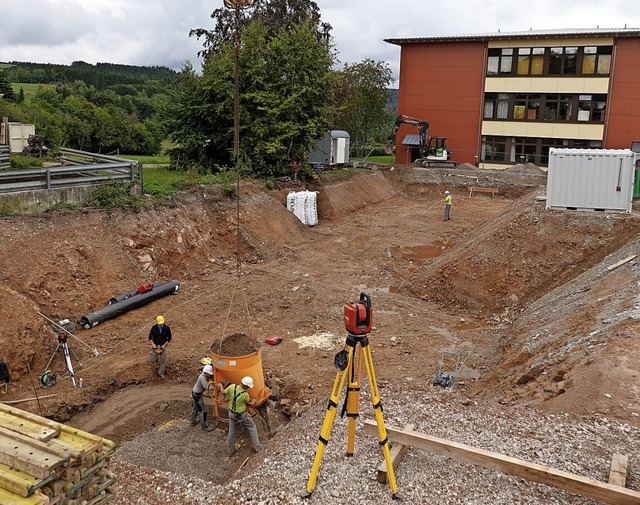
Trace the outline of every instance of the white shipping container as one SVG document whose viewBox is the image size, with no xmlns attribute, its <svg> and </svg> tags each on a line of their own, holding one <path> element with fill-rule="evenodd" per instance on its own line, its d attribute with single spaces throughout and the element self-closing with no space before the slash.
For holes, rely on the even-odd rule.
<svg viewBox="0 0 640 505">
<path fill-rule="evenodd" d="M 578 149 L 561 149 L 551 148 L 549 158 L 546 203 L 546 209 L 560 209 L 571 210 L 631 212 L 635 169 L 635 154 L 630 150 Z"/>
</svg>

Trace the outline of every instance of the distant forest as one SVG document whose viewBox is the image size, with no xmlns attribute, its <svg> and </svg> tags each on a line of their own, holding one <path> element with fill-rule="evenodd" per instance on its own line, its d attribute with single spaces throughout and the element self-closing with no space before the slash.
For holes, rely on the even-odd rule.
<svg viewBox="0 0 640 505">
<path fill-rule="evenodd" d="M 5 74 L 10 82 L 46 84 L 58 84 L 71 83 L 75 81 L 82 81 L 89 86 L 93 86 L 98 90 L 117 85 L 130 85 L 143 84 L 149 81 L 173 80 L 177 77 L 177 73 L 169 68 L 160 66 L 146 67 L 105 63 L 98 63 L 94 65 L 81 61 L 75 61 L 70 66 L 57 64 L 14 62 L 0 63 L 5 69 Z"/>
<path fill-rule="evenodd" d="M 8 117 L 12 121 L 35 124 L 38 134 L 43 135 L 47 146 L 54 150 L 61 146 L 96 152 L 125 152 L 131 154 L 156 154 L 160 152 L 162 143 L 167 135 L 161 115 L 170 100 L 169 94 L 179 77 L 178 73 L 166 67 L 147 67 L 106 63 L 91 64 L 80 61 L 68 65 L 19 62 L 0 63 L 0 87 L 4 92 L 4 99 L 0 101 L 0 117 Z"/>
</svg>

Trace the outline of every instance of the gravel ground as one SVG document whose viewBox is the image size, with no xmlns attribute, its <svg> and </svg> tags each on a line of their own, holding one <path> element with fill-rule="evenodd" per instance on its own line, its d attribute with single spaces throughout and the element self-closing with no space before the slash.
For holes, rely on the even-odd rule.
<svg viewBox="0 0 640 505">
<path fill-rule="evenodd" d="M 224 446 L 224 433 L 213 432 L 210 451 L 205 449 L 185 423 L 179 422 L 166 429 L 146 434 L 124 444 L 111 464 L 118 477 L 117 493 L 113 503 L 122 505 L 149 504 L 195 505 L 200 504 L 269 504 L 336 503 L 343 504 L 394 504 L 389 487 L 376 482 L 377 468 L 383 458 L 376 439 L 364 434 L 361 420 L 374 418 L 366 384 L 361 397 L 359 426 L 354 457 L 345 458 L 347 420 L 336 416 L 329 443 L 323 457 L 314 493 L 309 500 L 302 500 L 326 409 L 326 403 L 316 405 L 285 427 L 266 444 L 264 450 L 239 470 L 228 471 L 230 461 L 216 449 Z M 497 405 L 478 405 L 460 389 L 420 388 L 408 383 L 400 395 L 395 389 L 380 386 L 386 426 L 400 427 L 413 422 L 416 431 L 580 475 L 607 483 L 613 452 L 629 456 L 627 488 L 640 490 L 640 429 L 598 416 L 586 418 L 541 413 L 530 409 L 515 409 Z M 407 504 L 428 504 L 594 504 L 598 502 L 560 490 L 415 449 L 409 448 L 396 473 L 399 497 Z M 219 472 L 226 467 L 227 475 L 236 477 L 223 486 L 215 484 L 208 475 L 214 467 Z"/>
</svg>

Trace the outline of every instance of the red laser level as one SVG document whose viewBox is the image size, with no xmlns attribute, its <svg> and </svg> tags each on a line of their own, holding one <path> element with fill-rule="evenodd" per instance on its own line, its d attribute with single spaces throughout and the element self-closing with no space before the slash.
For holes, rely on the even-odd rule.
<svg viewBox="0 0 640 505">
<path fill-rule="evenodd" d="M 367 334 L 371 331 L 372 323 L 372 317 L 373 309 L 371 305 L 371 299 L 369 295 L 361 291 L 359 302 L 349 302 L 344 305 L 344 321 L 346 329 L 351 335 L 362 335 Z"/>
</svg>

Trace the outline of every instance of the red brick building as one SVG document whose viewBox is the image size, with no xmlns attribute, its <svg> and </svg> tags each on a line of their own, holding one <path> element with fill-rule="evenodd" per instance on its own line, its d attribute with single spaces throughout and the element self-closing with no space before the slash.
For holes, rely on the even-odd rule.
<svg viewBox="0 0 640 505">
<path fill-rule="evenodd" d="M 398 113 L 430 122 L 430 135 L 447 137 L 453 160 L 475 164 L 482 168 L 500 168 L 524 161 L 546 167 L 550 147 L 629 149 L 633 141 L 640 141 L 640 29 L 579 29 L 393 39 L 385 41 L 401 47 L 398 102 Z M 418 157 L 415 128 L 403 124 L 396 138 L 396 163 L 408 163 Z"/>
</svg>

